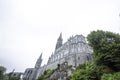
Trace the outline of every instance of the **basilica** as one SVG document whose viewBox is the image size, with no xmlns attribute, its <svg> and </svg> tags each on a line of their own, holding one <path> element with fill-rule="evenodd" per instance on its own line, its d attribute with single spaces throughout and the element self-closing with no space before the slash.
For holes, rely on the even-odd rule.
<svg viewBox="0 0 120 80">
<path fill-rule="evenodd" d="M 58 64 L 63 64 L 61 63 L 67 62 L 69 66 L 70 65 L 74 67 L 76 67 L 80 64 L 84 64 L 86 61 L 91 62 L 92 62 L 92 58 L 93 54 L 92 56 L 93 51 L 91 47 L 87 44 L 86 39 L 83 35 L 78 35 L 72 36 L 66 41 L 68 42 L 63 43 L 62 34 L 63 33 L 61 33 L 57 40 L 57 43 L 56 44 L 54 53 L 52 53 L 52 54 L 49 58 L 47 64 L 43 66 L 41 66 L 42 60 L 42 54 L 40 54 L 40 56 L 37 61 L 34 68 L 27 68 L 24 73 L 23 75 L 23 79 L 34 80 L 36 79 L 43 74 L 45 70 L 52 69 L 56 69 Z"/>
</svg>

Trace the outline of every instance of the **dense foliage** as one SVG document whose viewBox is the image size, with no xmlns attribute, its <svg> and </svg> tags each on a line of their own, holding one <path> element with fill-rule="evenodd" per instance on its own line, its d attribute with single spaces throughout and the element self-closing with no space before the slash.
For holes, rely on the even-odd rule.
<svg viewBox="0 0 120 80">
<path fill-rule="evenodd" d="M 14 77 L 10 76 L 12 75 L 12 72 L 8 73 L 5 73 L 6 69 L 5 67 L 1 66 L 0 67 L 0 80 L 20 80 L 20 77 Z"/>
<path fill-rule="evenodd" d="M 43 72 L 45 73 L 39 77 L 38 80 L 45 80 L 51 76 L 54 72 L 54 70 L 51 70 L 49 69 Z"/>
<path fill-rule="evenodd" d="M 112 73 L 108 74 L 103 74 L 103 77 L 102 75 L 101 80 L 120 80 L 120 72 L 115 73 L 111 74 Z"/>
<path fill-rule="evenodd" d="M 69 80 L 120 80 L 120 35 L 118 34 L 106 31 L 99 30 L 97 31 L 92 31 L 87 37 L 88 42 L 91 47 L 92 47 L 94 51 L 93 52 L 93 63 L 91 64 L 88 63 L 78 66 L 71 76 L 71 79 Z"/>
<path fill-rule="evenodd" d="M 99 31 L 94 31 L 89 34 L 87 38 L 89 43 L 92 48 L 93 46 L 94 54 L 95 57 L 94 58 L 96 66 L 97 65 L 105 65 L 112 69 L 112 70 L 116 71 L 120 71 L 120 35 L 118 34 L 117 34 L 110 32 L 98 30 Z"/>
<path fill-rule="evenodd" d="M 0 66 L 0 80 L 3 80 L 5 76 L 4 74 L 6 70 L 6 68 L 2 66 Z"/>
<path fill-rule="evenodd" d="M 97 72 L 96 69 L 95 65 L 88 63 L 84 64 L 82 64 L 78 66 L 71 76 L 71 79 L 69 80 L 98 80 Z"/>
<path fill-rule="evenodd" d="M 20 80 L 20 78 L 18 77 L 12 77 L 8 80 Z"/>
</svg>

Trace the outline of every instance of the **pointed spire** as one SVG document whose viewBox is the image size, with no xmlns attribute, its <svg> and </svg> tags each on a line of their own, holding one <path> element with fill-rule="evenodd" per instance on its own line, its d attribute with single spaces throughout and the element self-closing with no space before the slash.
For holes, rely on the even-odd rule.
<svg viewBox="0 0 120 80">
<path fill-rule="evenodd" d="M 35 68 L 39 68 L 41 66 L 42 60 L 42 52 L 37 60 L 35 67 Z"/>
<path fill-rule="evenodd" d="M 62 40 L 62 32 L 61 32 L 59 37 L 58 40 Z"/>
<path fill-rule="evenodd" d="M 42 52 L 39 58 L 40 59 L 42 59 Z"/>
<path fill-rule="evenodd" d="M 58 39 L 56 44 L 56 48 L 54 49 L 57 49 L 62 46 L 62 41 L 63 41 L 62 37 L 62 33 L 60 33 L 60 35 Z"/>
</svg>

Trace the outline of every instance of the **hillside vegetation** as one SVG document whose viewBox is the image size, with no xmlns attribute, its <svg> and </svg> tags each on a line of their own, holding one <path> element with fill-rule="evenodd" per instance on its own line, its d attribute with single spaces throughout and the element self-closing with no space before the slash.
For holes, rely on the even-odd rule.
<svg viewBox="0 0 120 80">
<path fill-rule="evenodd" d="M 115 33 L 110 32 L 106 31 L 98 30 L 96 31 L 92 31 L 87 37 L 88 42 L 91 47 L 92 47 L 94 51 L 92 52 L 94 52 L 93 63 L 91 64 L 87 62 L 86 63 L 86 64 L 79 65 L 76 69 L 71 76 L 70 80 L 120 80 L 120 35 Z"/>
</svg>

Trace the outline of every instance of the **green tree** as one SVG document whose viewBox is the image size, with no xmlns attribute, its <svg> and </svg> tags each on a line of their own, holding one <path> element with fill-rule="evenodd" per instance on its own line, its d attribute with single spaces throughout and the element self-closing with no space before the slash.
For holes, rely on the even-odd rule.
<svg viewBox="0 0 120 80">
<path fill-rule="evenodd" d="M 20 80 L 20 78 L 18 77 L 12 77 L 8 80 Z"/>
<path fill-rule="evenodd" d="M 97 70 L 95 69 L 97 69 L 95 65 L 93 64 L 91 64 L 87 62 L 84 64 L 79 65 L 73 73 L 70 78 L 70 80 L 99 80 L 99 76 Z"/>
<path fill-rule="evenodd" d="M 120 71 L 120 35 L 115 33 L 110 32 L 106 31 L 98 30 L 97 31 L 93 31 L 87 36 L 87 40 L 88 40 L 90 46 L 93 47 L 94 53 L 94 58 L 95 64 L 101 66 L 99 65 L 104 65 L 109 67 L 110 68 L 115 71 Z"/>
<path fill-rule="evenodd" d="M 56 70 L 47 69 L 49 70 L 44 71 L 44 74 L 39 77 L 38 80 L 45 80 L 51 76 L 54 72 Z"/>
<path fill-rule="evenodd" d="M 101 78 L 101 80 L 120 80 L 120 72 L 115 73 L 111 74 L 112 73 L 107 74 L 103 74 Z"/>
<path fill-rule="evenodd" d="M 0 66 L 0 80 L 4 80 L 5 74 L 4 74 L 6 70 L 6 68 L 2 66 Z"/>
</svg>

